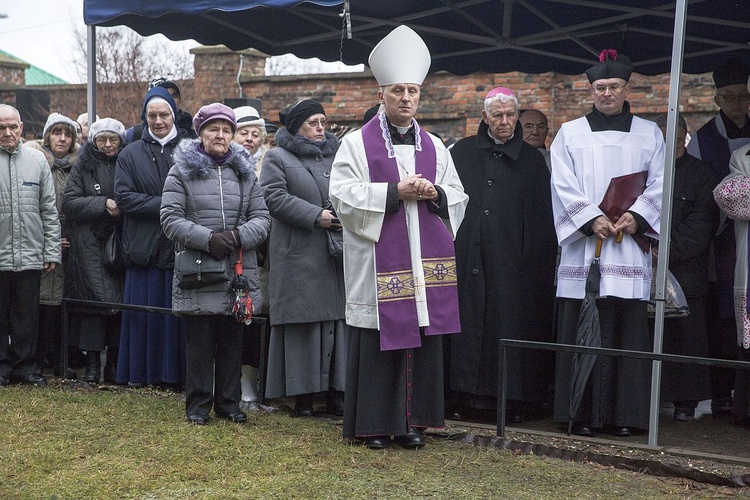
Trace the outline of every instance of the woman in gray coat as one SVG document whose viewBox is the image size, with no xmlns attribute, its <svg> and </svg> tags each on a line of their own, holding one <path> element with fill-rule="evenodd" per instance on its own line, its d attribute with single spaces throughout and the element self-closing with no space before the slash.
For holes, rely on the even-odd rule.
<svg viewBox="0 0 750 500">
<path fill-rule="evenodd" d="M 315 393 L 329 392 L 329 412 L 342 415 L 347 345 L 347 334 L 345 322 L 345 298 L 342 261 L 329 253 L 326 231 L 342 231 L 332 209 L 323 208 L 328 199 L 330 169 L 339 144 L 337 137 L 325 131 L 326 123 L 325 111 L 318 102 L 308 99 L 297 102 L 279 114 L 285 126 L 276 133 L 277 147 L 266 153 L 261 174 L 264 197 L 272 218 L 269 252 L 270 271 L 269 282 L 271 333 L 266 394 L 270 398 L 295 395 L 295 413 L 300 416 L 312 416 Z"/>
<path fill-rule="evenodd" d="M 241 146 L 231 142 L 236 126 L 235 115 L 231 108 L 217 102 L 200 108 L 193 121 L 199 139 L 180 141 L 174 155 L 175 162 L 165 182 L 160 213 L 161 225 L 167 237 L 176 243 L 176 253 L 186 249 L 203 250 L 218 259 L 225 258 L 230 265 L 241 258 L 244 274 L 249 278 L 250 292 L 254 304 L 261 304 L 255 247 L 266 239 L 271 224 L 254 171 L 254 162 Z M 234 295 L 230 280 L 202 288 L 181 289 L 177 277 L 180 271 L 176 258 L 172 300 L 173 311 L 186 317 L 186 411 L 188 423 L 206 425 L 212 406 L 217 417 L 239 423 L 246 421 L 246 415 L 239 409 L 242 323 L 236 321 L 232 313 Z"/>
</svg>

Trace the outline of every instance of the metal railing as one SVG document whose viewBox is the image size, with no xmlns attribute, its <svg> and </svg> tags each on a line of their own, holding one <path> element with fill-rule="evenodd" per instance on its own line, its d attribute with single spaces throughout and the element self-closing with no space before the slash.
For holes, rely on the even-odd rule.
<svg viewBox="0 0 750 500">
<path fill-rule="evenodd" d="M 497 436 L 505 438 L 505 423 L 507 388 L 507 366 L 508 348 L 538 349 L 559 352 L 563 352 L 593 354 L 649 360 L 657 362 L 670 361 L 674 362 L 732 368 L 750 369 L 750 362 L 659 353 L 618 349 L 582 346 L 577 345 L 507 339 L 500 339 L 499 348 L 498 395 Z M 649 445 L 657 446 L 658 436 L 658 413 L 659 409 L 658 398 L 652 398 L 650 413 L 652 417 L 651 422 L 657 422 L 654 427 L 653 423 L 649 428 Z M 653 418 L 655 412 L 657 418 Z"/>
<path fill-rule="evenodd" d="M 69 298 L 63 298 L 62 303 L 60 359 L 61 363 L 61 374 L 64 378 L 67 373 L 69 365 L 68 351 L 69 335 L 69 307 L 73 305 L 120 310 L 126 310 L 142 312 L 168 314 L 173 315 L 174 311 L 170 308 L 132 304 L 117 303 L 93 301 Z M 259 399 L 262 404 L 265 399 L 265 389 L 268 340 L 270 332 L 270 319 L 265 316 L 253 316 L 253 321 L 261 322 L 260 343 L 260 357 L 258 370 L 259 376 Z"/>
</svg>

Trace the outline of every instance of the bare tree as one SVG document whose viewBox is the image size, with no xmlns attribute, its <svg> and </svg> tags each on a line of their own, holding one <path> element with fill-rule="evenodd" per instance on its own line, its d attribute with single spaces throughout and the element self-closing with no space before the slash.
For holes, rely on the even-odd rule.
<svg viewBox="0 0 750 500">
<path fill-rule="evenodd" d="M 348 66 L 337 62 L 324 62 L 317 58 L 301 59 L 291 54 L 270 57 L 266 61 L 266 70 L 265 74 L 270 76 L 315 74 L 363 71 L 363 65 Z"/>
<path fill-rule="evenodd" d="M 122 27 L 96 29 L 96 72 L 99 115 L 115 117 L 127 125 L 139 123 L 142 100 L 150 80 L 156 77 L 163 77 L 173 80 L 193 79 L 192 57 L 155 40 L 142 37 L 130 29 Z M 84 80 L 87 69 L 87 55 L 86 32 L 79 27 L 75 27 L 75 35 L 77 54 L 83 54 L 72 61 Z"/>
</svg>

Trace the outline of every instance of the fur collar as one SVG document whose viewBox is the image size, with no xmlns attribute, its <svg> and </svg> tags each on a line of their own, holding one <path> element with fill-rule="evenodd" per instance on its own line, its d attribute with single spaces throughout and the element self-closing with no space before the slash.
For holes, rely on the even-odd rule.
<svg viewBox="0 0 750 500">
<path fill-rule="evenodd" d="M 37 139 L 24 142 L 24 145 L 28 146 L 41 152 L 45 157 L 50 167 L 54 167 L 56 158 L 51 152 L 42 145 L 42 139 Z M 79 149 L 77 147 L 62 159 L 67 159 L 67 166 L 62 169 L 68 172 L 75 162 L 78 154 Z"/>
<path fill-rule="evenodd" d="M 322 154 L 324 156 L 332 156 L 337 152 L 339 145 L 339 140 L 333 133 L 326 132 L 327 143 L 322 148 L 318 148 L 314 145 L 302 140 L 296 135 L 292 135 L 285 127 L 278 130 L 275 136 L 277 145 L 297 156 L 310 157 L 314 157 Z"/>
<path fill-rule="evenodd" d="M 208 156 L 198 150 L 200 139 L 184 140 L 179 142 L 176 148 L 173 156 L 180 175 L 189 180 L 207 178 L 211 170 L 217 168 L 216 163 Z M 232 141 L 229 145 L 233 155 L 223 164 L 223 168 L 233 168 L 239 178 L 247 177 L 254 171 L 255 163 L 255 159 L 240 145 Z"/>
<path fill-rule="evenodd" d="M 78 156 L 76 160 L 76 165 L 82 170 L 93 174 L 100 164 L 114 166 L 118 156 L 108 157 L 101 152 L 97 150 L 92 142 L 86 142 L 78 151 Z"/>
</svg>

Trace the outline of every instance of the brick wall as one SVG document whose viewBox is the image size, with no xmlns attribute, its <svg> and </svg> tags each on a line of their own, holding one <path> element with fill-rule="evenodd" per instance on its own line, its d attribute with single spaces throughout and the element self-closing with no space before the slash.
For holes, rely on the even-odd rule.
<svg viewBox="0 0 750 500">
<path fill-rule="evenodd" d="M 277 122 L 279 111 L 300 98 L 315 98 L 323 104 L 332 123 L 342 126 L 359 126 L 365 111 L 377 103 L 377 85 L 369 72 L 295 76 L 264 76 L 265 55 L 252 49 L 236 52 L 220 47 L 200 47 L 193 50 L 195 74 L 194 80 L 179 82 L 183 98 L 182 107 L 193 113 L 203 104 L 238 97 L 237 76 L 240 66 L 240 53 L 243 57 L 240 78 L 243 96 L 261 99 L 263 116 Z M 541 110 L 550 118 L 550 142 L 561 123 L 579 117 L 590 110 L 592 103 L 585 76 L 545 73 L 537 75 L 512 72 L 501 74 L 477 73 L 465 76 L 456 76 L 445 73 L 430 74 L 423 86 L 418 118 L 425 127 L 446 139 L 450 137 L 460 138 L 475 133 L 481 116 L 483 96 L 494 86 L 507 86 L 516 92 L 522 107 Z M 691 130 L 695 130 L 719 110 L 713 102 L 714 90 L 710 74 L 683 75 L 681 108 Z M 126 86 L 99 85 L 98 112 L 99 116 L 114 116 L 129 125 L 139 121 L 140 103 L 147 86 L 143 83 Z M 661 113 L 666 111 L 669 91 L 669 75 L 645 76 L 633 74 L 629 100 L 635 113 Z M 50 93 L 51 110 L 75 117 L 86 109 L 85 85 L 45 86 Z"/>
</svg>

